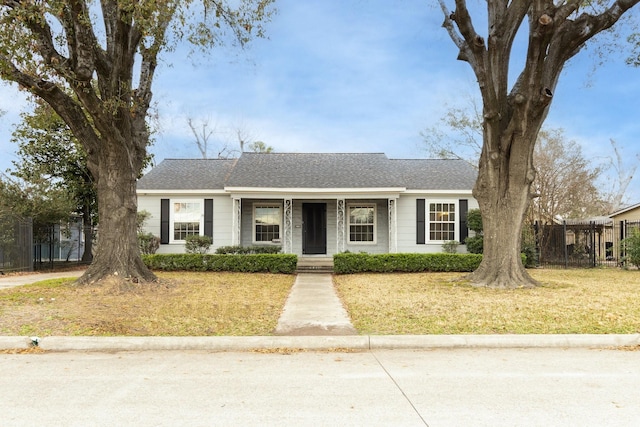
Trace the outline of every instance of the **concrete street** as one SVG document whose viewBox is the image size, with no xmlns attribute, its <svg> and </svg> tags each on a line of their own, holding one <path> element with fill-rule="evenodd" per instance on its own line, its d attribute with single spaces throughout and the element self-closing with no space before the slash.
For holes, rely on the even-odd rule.
<svg viewBox="0 0 640 427">
<path fill-rule="evenodd" d="M 0 354 L 0 426 L 109 426 L 120 425 L 153 426 L 559 426 L 632 426 L 640 419 L 640 351 L 533 348 L 535 349 L 481 349 L 389 350 L 350 352 L 303 352 L 283 353 L 176 351 L 93 352 L 51 352 L 40 354 Z"/>
</svg>

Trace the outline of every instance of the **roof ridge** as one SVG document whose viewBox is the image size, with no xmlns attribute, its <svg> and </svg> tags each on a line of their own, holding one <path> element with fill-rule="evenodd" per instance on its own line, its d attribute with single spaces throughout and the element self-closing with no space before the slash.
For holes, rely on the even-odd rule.
<svg viewBox="0 0 640 427">
<path fill-rule="evenodd" d="M 463 159 L 459 159 L 439 158 L 389 158 L 389 160 L 413 161 L 462 161 L 466 161 Z"/>
<path fill-rule="evenodd" d="M 207 159 L 201 158 L 165 158 L 161 161 L 169 160 L 173 160 L 194 161 L 228 161 L 237 160 L 237 158 L 205 158 Z"/>
<path fill-rule="evenodd" d="M 256 155 L 337 155 L 383 155 L 387 155 L 383 152 L 276 152 L 266 153 L 248 152 L 244 152 L 241 154 Z"/>
</svg>

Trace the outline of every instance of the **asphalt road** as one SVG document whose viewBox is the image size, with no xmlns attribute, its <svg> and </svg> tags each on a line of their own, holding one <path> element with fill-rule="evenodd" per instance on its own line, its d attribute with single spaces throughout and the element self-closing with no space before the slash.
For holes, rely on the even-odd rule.
<svg viewBox="0 0 640 427">
<path fill-rule="evenodd" d="M 276 353 L 180 351 L 90 352 L 49 352 L 41 354 L 0 354 L 0 426 L 181 426 L 564 426 L 635 426 L 640 418 L 640 351 L 572 349 L 447 349 L 426 351 L 387 350 L 354 352 L 312 352 Z"/>
</svg>

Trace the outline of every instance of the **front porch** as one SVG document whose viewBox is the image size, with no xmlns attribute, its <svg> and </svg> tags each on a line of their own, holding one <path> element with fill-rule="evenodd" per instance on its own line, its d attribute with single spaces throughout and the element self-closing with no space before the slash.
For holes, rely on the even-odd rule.
<svg viewBox="0 0 640 427">
<path fill-rule="evenodd" d="M 331 265 L 324 265 L 323 268 L 332 268 L 332 254 L 344 252 L 393 253 L 397 252 L 397 197 L 376 197 L 330 198 L 309 196 L 298 198 L 269 198 L 261 194 L 260 197 L 233 197 L 233 217 L 232 234 L 233 244 L 245 246 L 266 244 L 281 245 L 283 253 L 292 253 L 301 257 L 316 256 L 331 260 Z M 321 261 L 313 260 L 303 267 L 309 269 Z"/>
</svg>

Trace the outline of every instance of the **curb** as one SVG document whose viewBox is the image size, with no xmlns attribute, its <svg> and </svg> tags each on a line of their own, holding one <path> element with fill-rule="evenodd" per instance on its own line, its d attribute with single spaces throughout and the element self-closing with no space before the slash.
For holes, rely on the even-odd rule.
<svg viewBox="0 0 640 427">
<path fill-rule="evenodd" d="M 197 350 L 222 352 L 227 351 L 242 351 L 284 349 L 321 350 L 349 349 L 354 350 L 390 350 L 394 349 L 411 350 L 481 348 L 491 349 L 510 348 L 608 348 L 640 346 L 640 334 L 589 335 L 539 335 L 398 335 L 386 336 L 367 335 L 335 336 L 245 336 L 237 337 L 227 336 L 205 337 L 70 337 L 52 336 L 43 338 L 18 336 L 0 336 L 0 350 L 26 349 L 36 346 L 44 350 L 56 352 L 73 351 L 148 351 Z"/>
<path fill-rule="evenodd" d="M 635 346 L 640 345 L 640 334 L 615 334 L 611 335 L 599 334 L 585 334 L 581 335 L 567 334 L 533 334 L 529 335 L 436 335 L 402 336 L 395 335 L 389 336 L 370 336 L 370 349 L 394 349 L 479 348 L 599 348 Z"/>
</svg>

